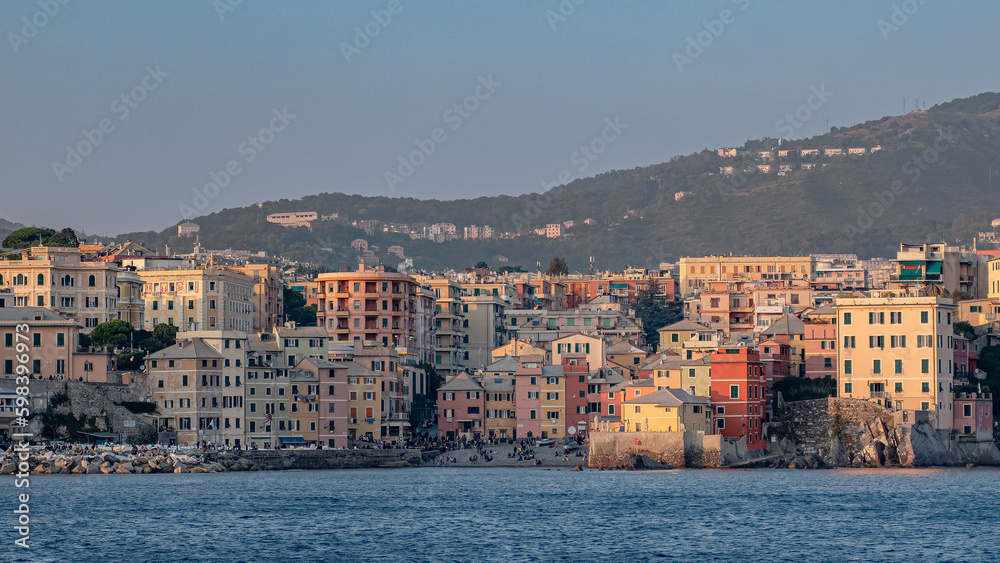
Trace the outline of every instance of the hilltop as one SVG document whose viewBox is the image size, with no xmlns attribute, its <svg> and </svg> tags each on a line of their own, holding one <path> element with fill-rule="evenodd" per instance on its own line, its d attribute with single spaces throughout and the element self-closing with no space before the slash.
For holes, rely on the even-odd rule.
<svg viewBox="0 0 1000 563">
<path fill-rule="evenodd" d="M 331 267 L 354 266 L 358 254 L 349 244 L 358 237 L 381 247 L 381 259 L 394 266 L 396 259 L 384 253 L 389 246 L 401 244 L 418 269 L 463 268 L 481 260 L 493 266 L 518 265 L 531 270 L 541 261 L 543 269 L 552 256 L 565 256 L 571 271 L 587 269 L 588 256 L 595 256 L 597 268 L 645 267 L 686 255 L 717 253 L 794 255 L 815 252 L 857 253 L 861 256 L 892 255 L 900 241 L 942 240 L 970 244 L 976 231 L 988 230 L 1000 197 L 991 180 L 991 166 L 1000 162 L 1000 93 L 986 93 L 917 111 L 832 130 L 821 136 L 790 141 L 765 138 L 744 142 L 740 156 L 723 158 L 715 149 L 673 158 L 664 163 L 605 173 L 571 182 L 546 193 L 443 201 L 324 193 L 295 200 L 282 199 L 197 217 L 202 247 L 262 250 Z M 510 240 L 454 240 L 441 243 L 412 239 L 406 234 L 377 232 L 370 236 L 349 224 L 356 219 L 396 224 L 455 223 L 460 235 L 463 226 L 488 224 L 498 231 L 516 231 L 524 235 Z M 339 220 L 313 222 L 313 228 L 287 228 L 266 222 L 266 215 L 283 211 L 314 211 L 320 214 L 339 213 Z M 119 236 L 179 252 L 190 251 L 194 238 L 178 238 L 173 227 L 160 232 L 126 233 Z M 757 158 L 759 150 L 847 149 L 865 147 L 862 156 L 789 156 L 768 161 Z M 567 236 L 555 239 L 526 234 L 533 229 L 573 220 Z M 774 169 L 768 173 L 757 172 L 757 165 L 770 162 Z M 776 171 L 781 163 L 794 166 L 783 175 Z M 720 169 L 732 165 L 733 175 L 724 175 Z"/>
</svg>

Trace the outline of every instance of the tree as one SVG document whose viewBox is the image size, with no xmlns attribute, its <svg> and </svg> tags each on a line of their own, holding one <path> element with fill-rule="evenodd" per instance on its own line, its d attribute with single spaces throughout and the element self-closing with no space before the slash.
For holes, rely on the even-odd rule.
<svg viewBox="0 0 1000 563">
<path fill-rule="evenodd" d="M 70 247 L 79 247 L 79 240 L 72 228 L 64 228 L 59 232 L 52 235 L 44 244 L 47 246 Z"/>
<path fill-rule="evenodd" d="M 962 336 L 968 340 L 971 341 L 977 337 L 973 326 L 968 321 L 958 321 L 953 324 L 953 330 L 956 335 Z"/>
<path fill-rule="evenodd" d="M 164 323 L 160 323 L 153 328 L 152 335 L 155 340 L 161 345 L 157 350 L 168 347 L 176 343 L 176 335 L 178 331 L 178 327 Z"/>
<path fill-rule="evenodd" d="M 472 267 L 475 269 L 487 269 L 489 268 L 488 264 L 484 261 L 479 261 Z"/>
<path fill-rule="evenodd" d="M 144 424 L 133 433 L 129 433 L 126 437 L 126 443 L 133 445 L 153 444 L 157 443 L 158 435 L 155 426 L 148 424 Z"/>
<path fill-rule="evenodd" d="M 306 305 L 306 298 L 299 292 L 290 288 L 286 287 L 283 290 L 284 306 L 286 319 L 295 323 L 300 326 L 315 326 L 317 322 L 316 309 L 315 305 Z"/>
<path fill-rule="evenodd" d="M 496 271 L 501 275 L 509 273 L 519 273 L 524 271 L 521 266 L 503 266 Z"/>
<path fill-rule="evenodd" d="M 130 323 L 122 320 L 110 320 L 96 326 L 90 333 L 90 338 L 94 345 L 110 347 L 121 347 L 129 343 L 129 335 L 133 333 L 134 329 Z"/>
<path fill-rule="evenodd" d="M 23 249 L 38 245 L 44 245 L 55 233 L 54 229 L 33 227 L 27 227 L 17 230 L 6 237 L 3 242 L 3 246 L 7 248 L 18 249 Z"/>
<path fill-rule="evenodd" d="M 567 275 L 569 271 L 564 258 L 554 257 L 550 262 L 546 275 L 555 276 L 560 276 Z"/>
<path fill-rule="evenodd" d="M 676 302 L 666 303 L 663 296 L 659 295 L 659 284 L 652 279 L 647 287 L 638 291 L 636 295 L 636 302 L 633 308 L 635 316 L 642 323 L 645 336 L 646 344 L 655 350 L 659 343 L 659 335 L 657 331 L 661 328 L 678 321 L 683 317 L 681 304 Z"/>
</svg>

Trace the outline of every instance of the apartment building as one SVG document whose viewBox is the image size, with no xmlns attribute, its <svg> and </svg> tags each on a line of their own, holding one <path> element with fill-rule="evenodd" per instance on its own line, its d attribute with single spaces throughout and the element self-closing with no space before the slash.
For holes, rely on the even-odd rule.
<svg viewBox="0 0 1000 563">
<path fill-rule="evenodd" d="M 770 281 L 800 279 L 811 280 L 815 267 L 815 258 L 808 256 L 790 257 L 706 256 L 704 257 L 682 257 L 679 262 L 679 290 L 682 297 L 687 297 L 697 293 L 710 281 Z"/>
<path fill-rule="evenodd" d="M 836 299 L 835 306 L 838 317 L 839 340 L 837 376 L 840 396 L 870 400 L 895 411 L 926 412 L 932 424 L 939 430 L 951 430 L 953 418 L 953 319 L 955 307 L 950 299 L 934 297 L 884 297 L 876 298 Z"/>
<path fill-rule="evenodd" d="M 463 335 L 462 364 L 471 369 L 484 366 L 492 362 L 492 351 L 508 342 L 508 332 L 505 323 L 505 317 L 508 305 L 504 298 L 491 294 L 471 295 L 466 287 L 461 298 Z"/>
<path fill-rule="evenodd" d="M 282 354 L 274 335 L 269 333 L 260 333 L 246 337 L 247 354 L 245 374 L 245 422 L 246 441 L 264 449 L 281 446 L 281 438 L 293 435 L 296 429 L 291 417 L 295 404 L 295 396 L 290 387 L 289 370 L 284 366 Z"/>
<path fill-rule="evenodd" d="M 296 431 L 307 421 L 310 425 L 310 435 L 302 435 L 305 442 L 311 437 L 312 423 L 316 422 L 316 442 L 330 448 L 347 448 L 350 440 L 360 436 L 373 436 L 374 421 L 358 421 L 358 405 L 362 406 L 361 414 L 365 414 L 364 405 L 370 405 L 375 401 L 374 397 L 366 399 L 363 390 L 374 388 L 374 379 L 359 365 L 349 361 L 332 361 L 310 357 L 305 357 L 297 363 L 294 369 L 296 373 L 290 380 L 296 411 L 291 413 L 292 420 L 296 422 Z M 358 389 L 362 389 L 361 400 L 357 399 Z M 315 421 L 310 414 L 315 407 Z M 362 434 L 357 434 L 360 427 Z M 360 376 L 361 382 L 356 381 Z"/>
<path fill-rule="evenodd" d="M 142 295 L 145 305 L 145 316 L 143 328 L 150 330 L 158 324 L 164 323 L 175 326 L 184 331 L 212 330 L 240 331 L 248 333 L 253 331 L 254 304 L 253 300 L 254 284 L 252 279 L 244 274 L 219 267 L 210 266 L 206 268 L 141 270 L 137 272 L 144 284 Z"/>
<path fill-rule="evenodd" d="M 158 442 L 176 445 L 221 444 L 223 439 L 222 419 L 223 415 L 223 357 L 216 349 L 197 338 L 179 340 L 176 344 L 147 356 L 146 365 L 148 376 L 149 395 L 155 403 L 159 419 L 159 431 Z"/>
<path fill-rule="evenodd" d="M 317 299 L 317 322 L 335 342 L 349 344 L 356 342 L 375 342 L 387 347 L 403 346 L 417 350 L 424 362 L 433 361 L 432 321 L 434 309 L 432 293 L 423 290 L 418 282 L 408 275 L 384 271 L 383 267 L 371 270 L 362 263 L 357 271 L 318 274 L 317 281 L 321 283 Z"/>
<path fill-rule="evenodd" d="M 247 334 L 239 331 L 189 331 L 177 333 L 177 340 L 190 340 L 195 339 L 213 348 L 221 357 L 222 391 L 221 389 L 222 431 L 220 441 L 215 443 L 238 448 L 245 444 L 247 427 L 243 418 L 247 408 L 245 404 L 248 399 L 252 409 L 256 406 L 263 406 L 266 414 L 274 414 L 278 405 L 283 412 L 287 412 L 287 385 L 274 390 L 270 387 L 265 388 L 265 397 L 247 396 L 247 388 L 244 384 L 247 369 L 248 345 Z"/>
<path fill-rule="evenodd" d="M 462 289 L 458 282 L 442 278 L 432 278 L 424 282 L 435 295 L 434 329 L 434 365 L 437 372 L 442 375 L 456 375 L 465 370 L 465 345 L 468 340 L 466 332 L 467 323 L 463 314 Z"/>
<path fill-rule="evenodd" d="M 767 393 L 765 368 L 757 351 L 743 346 L 724 346 L 711 355 L 712 368 L 711 385 L 711 403 L 715 410 L 714 416 L 717 433 L 731 439 L 746 438 L 749 449 L 762 449 L 766 444 L 762 429 L 766 416 L 766 397 Z"/>
<path fill-rule="evenodd" d="M 226 269 L 238 272 L 252 279 L 253 283 L 253 323 L 252 330 L 256 332 L 270 332 L 284 323 L 284 300 L 283 295 L 284 285 L 280 269 L 276 265 L 252 263 L 237 267 L 230 267 Z"/>
<path fill-rule="evenodd" d="M 48 247 L 33 247 L 20 260 L 0 259 L 0 290 L 9 290 L 13 301 L 6 306 L 23 307 L 45 307 L 79 325 L 85 334 L 101 323 L 118 318 L 118 287 L 116 283 L 119 270 L 116 266 L 102 262 L 84 262 L 82 252 L 76 247 Z"/>
<path fill-rule="evenodd" d="M 438 439 L 450 441 L 464 439 L 469 440 L 481 438 L 484 432 L 483 421 L 483 413 L 486 407 L 486 390 L 466 373 L 460 373 L 449 380 L 438 389 L 438 409 L 440 414 L 438 420 Z"/>
<path fill-rule="evenodd" d="M 950 296 L 956 291 L 961 292 L 974 299 L 986 297 L 992 284 L 988 283 L 990 279 L 989 267 L 982 257 L 961 247 L 948 246 L 943 243 L 901 244 L 894 261 L 895 273 L 890 276 L 889 288 L 905 292 L 910 290 L 921 289 L 928 295 L 935 291 L 940 295 Z M 1000 274 L 995 278 L 1000 280 Z"/>
</svg>

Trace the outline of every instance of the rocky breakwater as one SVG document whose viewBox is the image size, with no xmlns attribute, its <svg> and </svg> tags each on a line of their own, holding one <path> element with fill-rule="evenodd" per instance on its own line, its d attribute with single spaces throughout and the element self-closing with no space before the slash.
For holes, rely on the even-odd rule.
<svg viewBox="0 0 1000 563">
<path fill-rule="evenodd" d="M 121 448 L 114 451 L 104 450 L 68 451 L 58 452 L 36 449 L 29 450 L 27 460 L 20 459 L 21 453 L 10 450 L 0 455 L 0 475 L 28 472 L 32 474 L 90 474 L 215 473 L 229 471 L 269 471 L 295 469 L 323 470 L 328 469 L 391 468 L 413 467 L 422 465 L 420 450 L 280 450 L 204 452 L 193 450 L 190 455 L 182 451 L 155 449 L 132 454 L 130 449 Z"/>
<path fill-rule="evenodd" d="M 161 473 L 215 473 L 230 470 L 222 464 L 178 452 L 141 452 L 135 455 L 128 452 L 94 451 L 78 453 L 35 450 L 28 452 L 28 460 L 23 460 L 17 452 L 7 452 L 0 459 L 0 475 L 8 475 L 24 471 L 25 467 L 32 475 L 45 474 L 138 474 Z"/>
</svg>

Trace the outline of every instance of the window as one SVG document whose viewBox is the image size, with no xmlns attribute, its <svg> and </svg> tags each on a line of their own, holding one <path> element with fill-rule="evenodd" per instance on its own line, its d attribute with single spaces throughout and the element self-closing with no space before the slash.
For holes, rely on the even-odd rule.
<svg viewBox="0 0 1000 563">
<path fill-rule="evenodd" d="M 532 420 L 536 419 L 536 411 L 534 410 L 530 410 L 530 419 Z"/>
<path fill-rule="evenodd" d="M 903 383 L 901 382 L 896 382 L 894 385 L 894 392 L 897 394 L 902 394 L 903 392 Z"/>
<path fill-rule="evenodd" d="M 929 410 L 929 402 L 921 402 L 921 409 L 922 411 L 926 411 Z"/>
<path fill-rule="evenodd" d="M 881 360 L 879 359 L 874 359 L 873 362 L 872 368 L 873 374 L 881 374 Z"/>
<path fill-rule="evenodd" d="M 963 416 L 967 417 L 971 417 L 972 415 L 972 405 L 970 404 L 967 404 L 963 405 Z"/>
<path fill-rule="evenodd" d="M 852 383 L 845 383 L 844 386 L 844 393 L 847 394 L 851 394 L 852 392 Z"/>
<path fill-rule="evenodd" d="M 929 363 L 930 359 L 921 359 L 921 373 L 924 374 L 928 374 L 929 372 L 929 368 L 930 364 Z"/>
<path fill-rule="evenodd" d="M 852 360 L 844 360 L 844 374 L 848 375 L 852 374 Z"/>
<path fill-rule="evenodd" d="M 929 322 L 929 312 L 927 311 L 921 311 L 920 314 L 920 320 L 921 324 L 928 324 Z"/>
<path fill-rule="evenodd" d="M 924 393 L 929 393 L 930 391 L 930 383 L 928 382 L 921 382 L 921 392 Z"/>
<path fill-rule="evenodd" d="M 873 336 L 875 335 L 869 337 L 869 347 L 873 349 L 879 349 L 884 348 L 884 336 L 878 335 L 880 336 Z"/>
<path fill-rule="evenodd" d="M 730 388 L 730 398 L 739 398 L 739 386 L 737 385 L 731 385 Z"/>
<path fill-rule="evenodd" d="M 897 374 L 902 374 L 903 372 L 903 360 L 901 359 L 895 359 L 894 362 L 894 373 Z"/>
<path fill-rule="evenodd" d="M 851 325 L 852 323 L 852 313 L 848 312 L 845 312 L 843 318 L 843 324 L 846 325 Z"/>
<path fill-rule="evenodd" d="M 831 369 L 832 367 L 832 358 L 824 358 L 824 368 L 827 369 Z"/>
<path fill-rule="evenodd" d="M 901 312 L 890 312 L 890 324 L 902 324 L 901 317 Z"/>
</svg>

